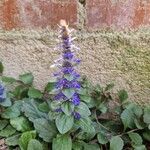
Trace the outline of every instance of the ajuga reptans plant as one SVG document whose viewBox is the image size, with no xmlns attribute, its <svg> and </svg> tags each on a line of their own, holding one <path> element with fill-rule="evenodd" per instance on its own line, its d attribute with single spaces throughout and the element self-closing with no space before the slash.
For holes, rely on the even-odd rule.
<svg viewBox="0 0 150 150">
<path fill-rule="evenodd" d="M 80 99 L 79 92 L 81 88 L 81 86 L 79 80 L 80 76 L 76 71 L 76 66 L 80 63 L 80 59 L 76 58 L 75 55 L 75 50 L 78 49 L 73 43 L 73 40 L 76 39 L 72 37 L 72 34 L 73 30 L 69 29 L 68 26 L 64 20 L 61 20 L 60 23 L 60 36 L 59 34 L 60 43 L 61 57 L 57 60 L 56 60 L 54 65 L 51 65 L 59 68 L 57 73 L 54 73 L 55 78 L 56 76 L 57 81 L 55 85 L 55 92 L 56 92 L 53 98 L 54 104 L 55 102 L 59 105 L 58 106 L 54 111 L 71 115 L 76 119 L 79 120 L 81 117 L 81 115 L 75 108 L 80 105 Z M 70 112 L 66 112 L 66 107 L 70 108 Z"/>
</svg>

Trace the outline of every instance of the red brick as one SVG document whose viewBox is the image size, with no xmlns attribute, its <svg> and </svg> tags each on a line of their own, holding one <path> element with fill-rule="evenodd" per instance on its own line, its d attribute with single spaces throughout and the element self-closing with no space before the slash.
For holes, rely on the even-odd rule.
<svg viewBox="0 0 150 150">
<path fill-rule="evenodd" d="M 87 10 L 87 25 L 90 27 L 96 28 L 101 27 L 108 26 L 110 24 L 110 20 L 109 13 L 108 13 L 110 8 L 110 4 L 109 1 L 105 0 L 87 0 L 86 8 Z"/>
<path fill-rule="evenodd" d="M 48 26 L 54 27 L 54 26 L 58 24 L 60 19 L 64 19 L 68 21 L 70 24 L 75 25 L 77 21 L 77 1 L 75 0 L 27 0 L 7 0 L 6 2 L 5 0 L 1 7 L 0 14 L 2 14 L 0 18 L 0 22 L 3 22 L 1 26 L 5 29 L 20 28 L 33 28 L 40 27 L 44 28 Z"/>
<path fill-rule="evenodd" d="M 87 0 L 86 8 L 87 12 L 87 26 L 91 28 L 95 28 L 106 27 L 114 26 L 118 28 L 130 27 L 135 28 L 133 27 L 138 27 L 141 25 L 150 25 L 150 1 L 140 0 L 122 0 L 118 1 L 110 0 Z"/>
</svg>

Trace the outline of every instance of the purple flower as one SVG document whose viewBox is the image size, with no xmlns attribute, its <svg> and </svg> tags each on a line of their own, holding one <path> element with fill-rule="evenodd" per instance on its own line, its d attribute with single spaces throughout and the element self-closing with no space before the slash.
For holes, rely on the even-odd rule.
<svg viewBox="0 0 150 150">
<path fill-rule="evenodd" d="M 80 120 L 81 116 L 78 112 L 74 112 L 73 114 L 75 119 Z"/>
<path fill-rule="evenodd" d="M 1 83 L 0 86 L 0 102 L 4 102 L 6 98 L 6 93 L 5 88 Z"/>
<path fill-rule="evenodd" d="M 77 88 L 77 89 L 81 88 L 81 86 L 79 82 L 77 81 L 72 81 L 72 88 Z"/>
<path fill-rule="evenodd" d="M 71 74 L 74 70 L 74 68 L 72 67 L 63 67 L 62 71 L 63 71 L 64 74 Z"/>
<path fill-rule="evenodd" d="M 73 57 L 73 53 L 69 51 L 67 53 L 66 51 L 63 55 L 63 58 L 66 59 L 71 60 Z"/>
<path fill-rule="evenodd" d="M 55 111 L 55 112 L 59 112 L 57 113 L 62 112 L 62 109 L 61 108 L 57 108 Z"/>
<path fill-rule="evenodd" d="M 61 100 L 66 98 L 64 94 L 61 92 L 59 93 L 54 96 L 54 100 Z"/>
<path fill-rule="evenodd" d="M 75 93 L 72 98 L 72 103 L 76 106 L 78 106 L 80 103 L 80 98 L 78 94 L 76 93 Z"/>
</svg>

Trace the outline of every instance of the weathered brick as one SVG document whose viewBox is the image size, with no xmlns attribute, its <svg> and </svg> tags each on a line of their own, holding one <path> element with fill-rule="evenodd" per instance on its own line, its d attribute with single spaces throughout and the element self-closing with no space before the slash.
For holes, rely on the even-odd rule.
<svg viewBox="0 0 150 150">
<path fill-rule="evenodd" d="M 138 27 L 141 25 L 150 25 L 150 1 L 140 0 L 121 0 L 117 1 L 111 0 L 87 0 L 86 8 L 87 12 L 87 26 L 91 28 L 95 28 L 106 27 L 114 26 L 118 28 L 131 27 Z"/>
<path fill-rule="evenodd" d="M 0 18 L 0 22 L 4 23 L 0 24 L 2 28 L 6 29 L 19 28 L 31 28 L 40 27 L 44 28 L 48 26 L 54 27 L 57 23 L 58 24 L 60 19 L 64 19 L 68 21 L 70 24 L 75 25 L 77 20 L 77 1 L 75 0 L 4 0 L 2 4 L 0 6 L 0 14 L 1 14 Z"/>
<path fill-rule="evenodd" d="M 89 27 L 93 27 L 94 28 L 107 26 L 110 22 L 109 20 L 109 16 L 108 12 L 110 8 L 110 3 L 108 1 L 104 0 L 87 0 L 86 8 L 87 10 L 87 24 Z"/>
</svg>

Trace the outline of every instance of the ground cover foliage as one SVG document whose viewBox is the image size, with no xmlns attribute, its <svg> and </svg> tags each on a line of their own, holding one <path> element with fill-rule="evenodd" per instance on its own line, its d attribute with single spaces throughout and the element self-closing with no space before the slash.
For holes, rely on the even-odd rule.
<svg viewBox="0 0 150 150">
<path fill-rule="evenodd" d="M 62 111 L 55 111 L 60 103 L 54 103 L 53 96 L 55 88 L 55 80 L 53 79 L 46 85 L 44 91 L 40 91 L 33 86 L 33 81 L 34 77 L 30 72 L 19 76 L 19 79 L 15 79 L 11 77 L 2 76 L 2 71 L 1 74 L 1 79 L 2 83 L 1 86 L 5 85 L 4 98 L 0 97 L 1 102 L 0 103 L 0 116 L 1 114 L 0 123 L 0 143 L 2 149 L 8 149 L 12 150 L 16 149 L 27 150 L 32 150 L 36 149 L 41 150 L 46 150 L 50 149 L 55 150 L 106 150 L 125 150 L 129 149 L 140 150 L 144 150 L 149 149 L 150 137 L 150 107 L 148 106 L 144 108 L 128 100 L 128 93 L 124 90 L 120 90 L 116 96 L 111 91 L 114 85 L 109 83 L 106 87 L 102 87 L 99 85 L 94 86 L 85 78 L 80 79 L 81 88 L 80 91 L 80 107 L 75 108 L 69 105 L 66 101 L 61 104 Z M 71 115 L 74 109 L 82 114 L 80 119 L 76 119 Z"/>
</svg>

